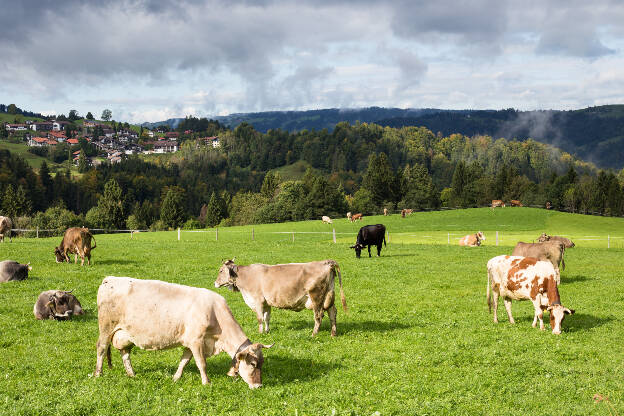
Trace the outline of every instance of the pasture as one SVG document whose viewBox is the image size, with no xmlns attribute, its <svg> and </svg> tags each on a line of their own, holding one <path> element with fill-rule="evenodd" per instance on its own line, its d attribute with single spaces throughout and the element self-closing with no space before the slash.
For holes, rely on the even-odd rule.
<svg viewBox="0 0 624 416">
<path fill-rule="evenodd" d="M 624 237 L 623 219 L 584 216 L 527 208 L 506 208 L 417 213 L 402 220 L 399 215 L 368 217 L 354 225 L 338 218 L 332 226 L 313 221 L 220 229 L 218 242 L 213 231 L 202 233 L 183 232 L 179 242 L 176 232 L 140 233 L 130 239 L 129 234 L 97 235 L 92 267 L 54 263 L 53 249 L 62 237 L 34 239 L 14 238 L 12 243 L 0 244 L 0 260 L 30 261 L 33 268 L 27 281 L 0 284 L 0 414 L 23 415 L 159 415 L 180 414 L 311 415 L 494 414 L 610 414 L 605 402 L 594 403 L 593 394 L 607 396 L 615 410 L 623 414 L 624 368 L 624 269 L 622 239 L 613 238 L 607 251 L 606 242 L 591 236 Z M 303 262 L 331 258 L 340 263 L 349 311 L 346 315 L 338 304 L 338 337 L 331 339 L 326 315 L 318 337 L 312 338 L 312 311 L 295 312 L 273 309 L 270 334 L 258 334 L 255 316 L 237 293 L 218 288 L 251 341 L 276 344 L 265 352 L 262 389 L 251 391 L 243 381 L 227 377 L 230 360 L 226 353 L 207 359 L 207 372 L 213 384 L 203 387 L 196 367 L 192 361 L 177 384 L 172 381 L 182 349 L 152 352 L 133 349 L 133 365 L 137 375 L 134 379 L 126 377 L 118 352 L 113 349 L 113 369 L 104 368 L 103 377 L 91 378 L 95 365 L 95 345 L 98 335 L 96 301 L 97 288 L 106 275 L 158 279 L 215 290 L 213 284 L 222 259 L 235 257 L 238 264 Z M 565 320 L 560 337 L 531 327 L 533 312 L 530 302 L 513 302 L 515 325 L 509 324 L 501 301 L 498 325 L 494 324 L 485 299 L 487 260 L 499 254 L 509 254 L 516 241 L 536 239 L 542 231 L 571 237 L 578 246 L 566 251 L 566 266 L 560 288 L 562 304 L 577 311 Z M 50 289 L 73 289 L 87 313 L 70 321 L 35 321 L 32 309 L 39 292 Z M 385 223 L 391 238 L 381 257 L 356 259 L 351 246 L 360 225 Z M 461 248 L 456 243 L 461 234 L 483 230 L 487 239 L 480 248 Z M 307 234 L 303 232 L 329 232 L 335 227 L 338 241 L 334 245 L 331 234 Z M 495 230 L 500 232 L 500 246 L 495 246 Z M 456 234 L 448 245 L 448 233 Z"/>
</svg>

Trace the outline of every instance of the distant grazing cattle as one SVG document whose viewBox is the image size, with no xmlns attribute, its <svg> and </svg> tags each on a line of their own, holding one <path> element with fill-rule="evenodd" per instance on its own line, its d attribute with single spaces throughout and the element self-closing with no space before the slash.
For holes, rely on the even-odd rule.
<svg viewBox="0 0 624 416">
<path fill-rule="evenodd" d="M 0 262 L 0 283 L 3 282 L 22 280 L 26 279 L 28 276 L 28 272 L 33 269 L 31 268 L 30 263 L 26 264 L 21 264 L 17 262 L 10 260 Z"/>
<path fill-rule="evenodd" d="M 480 230 L 479 232 L 462 237 L 459 241 L 459 245 L 462 246 L 476 247 L 481 245 L 481 241 L 486 239 L 484 235 Z"/>
<path fill-rule="evenodd" d="M 545 208 L 548 210 L 552 209 L 552 205 L 551 202 L 548 201 L 547 203 L 546 201 Z"/>
<path fill-rule="evenodd" d="M 510 323 L 515 323 L 511 310 L 511 300 L 531 300 L 534 307 L 534 318 L 532 326 L 536 327 L 538 318 L 540 323 L 540 329 L 544 330 L 543 311 L 547 309 L 550 313 L 550 323 L 553 334 L 561 334 L 561 324 L 566 314 L 573 314 L 574 310 L 568 309 L 561 304 L 557 282 L 555 278 L 557 273 L 550 262 L 538 260 L 530 257 L 512 256 L 501 255 L 493 258 L 487 263 L 488 276 L 487 293 L 487 302 L 491 313 L 492 309 L 490 289 L 493 293 L 494 322 L 498 323 L 497 313 L 498 297 L 502 295 Z"/>
<path fill-rule="evenodd" d="M 75 263 L 77 263 L 77 257 L 81 256 L 81 266 L 83 266 L 85 257 L 87 257 L 90 266 L 91 252 L 96 246 L 95 238 L 93 236 L 87 228 L 72 227 L 66 230 L 62 241 L 60 245 L 56 247 L 54 252 L 56 257 L 56 262 L 59 263 L 66 261 L 70 261 L 68 254 L 74 253 L 75 257 Z M 91 247 L 91 239 L 95 244 Z"/>
<path fill-rule="evenodd" d="M 404 219 L 406 215 L 411 215 L 413 213 L 413 209 L 404 209 L 401 211 L 401 215 Z"/>
<path fill-rule="evenodd" d="M 70 319 L 76 315 L 83 315 L 84 312 L 79 301 L 70 291 L 52 290 L 41 292 L 34 306 L 33 312 L 36 319 L 43 320 L 43 319 L 66 320 Z"/>
<path fill-rule="evenodd" d="M 352 214 L 350 221 L 353 222 L 357 220 L 359 220 L 361 221 L 363 217 L 363 215 L 362 213 Z"/>
<path fill-rule="evenodd" d="M 327 311 L 331 324 L 331 336 L 336 336 L 336 320 L 337 310 L 334 303 L 335 295 L 335 277 L 338 276 L 342 306 L 345 312 L 347 309 L 345 297 L 343 292 L 340 269 L 337 262 L 333 260 L 328 260 L 305 263 L 297 263 L 270 265 L 262 264 L 254 264 L 243 266 L 236 265 L 233 260 L 227 260 L 221 267 L 215 283 L 215 287 L 227 286 L 236 291 L 240 291 L 246 304 L 256 313 L 259 333 L 265 332 L 269 332 L 269 324 L 271 312 L 271 307 L 299 311 L 305 308 L 313 310 L 315 323 L 312 335 L 316 335 L 320 328 L 324 312 Z"/>
<path fill-rule="evenodd" d="M 323 216 L 322 219 L 322 221 L 323 223 L 332 224 L 332 222 L 331 218 L 327 216 Z"/>
<path fill-rule="evenodd" d="M 351 212 L 347 212 L 347 214 L 346 215 L 348 220 L 351 221 L 352 221 L 352 216 Z"/>
<path fill-rule="evenodd" d="M 575 247 L 575 245 L 572 241 L 567 238 L 558 236 L 550 236 L 545 233 L 541 233 L 543 234 L 538 238 L 538 242 L 554 241 L 558 241 L 562 243 L 563 243 L 566 248 L 571 248 Z"/>
<path fill-rule="evenodd" d="M 10 218 L 5 216 L 0 216 L 0 242 L 4 242 L 4 238 L 7 234 L 10 239 L 11 242 L 12 240 L 12 222 Z"/>
<path fill-rule="evenodd" d="M 369 225 L 361 227 L 357 235 L 356 244 L 350 247 L 351 248 L 355 249 L 356 257 L 360 259 L 361 250 L 368 246 L 368 251 L 369 257 L 371 257 L 371 253 L 370 249 L 371 245 L 377 246 L 377 255 L 380 256 L 382 245 L 386 245 L 385 235 L 386 229 L 383 224 L 379 224 L 375 225 Z"/>
<path fill-rule="evenodd" d="M 558 241 L 548 241 L 541 243 L 530 243 L 518 242 L 512 253 L 513 256 L 533 257 L 538 259 L 538 260 L 551 262 L 554 268 L 559 272 L 559 267 L 561 264 L 561 270 L 565 270 L 564 254 L 565 252 L 565 245 Z M 557 280 L 559 280 L 559 273 L 557 273 Z"/>
<path fill-rule="evenodd" d="M 523 205 L 521 202 L 522 201 L 516 200 L 511 200 L 510 203 L 511 206 L 520 207 L 524 206 Z"/>
<path fill-rule="evenodd" d="M 206 372 L 206 357 L 225 352 L 233 359 L 228 375 L 234 377 L 239 374 L 251 389 L 263 386 L 261 372 L 264 359 L 262 349 L 272 346 L 251 342 L 235 319 L 228 305 L 223 297 L 207 289 L 191 287 L 154 280 L 143 280 L 124 277 L 107 276 L 98 289 L 97 299 L 99 332 L 95 377 L 101 375 L 105 353 L 111 368 L 110 344 L 120 351 L 127 375 L 131 377 L 135 374 L 130 361 L 130 353 L 133 346 L 148 350 L 159 350 L 182 346 L 184 350 L 177 370 L 173 377 L 174 382 L 180 378 L 187 363 L 194 358 L 204 385 L 210 382 Z"/>
<path fill-rule="evenodd" d="M 384 216 L 387 216 L 388 214 L 388 209 L 386 208 L 384 208 Z"/>
<path fill-rule="evenodd" d="M 491 207 L 492 209 L 496 207 L 504 207 L 506 206 L 504 202 L 505 201 L 499 200 L 492 200 Z"/>
</svg>

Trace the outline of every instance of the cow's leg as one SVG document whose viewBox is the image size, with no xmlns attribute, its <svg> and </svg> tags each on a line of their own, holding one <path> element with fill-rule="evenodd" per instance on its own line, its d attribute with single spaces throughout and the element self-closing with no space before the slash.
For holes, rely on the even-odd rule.
<svg viewBox="0 0 624 416">
<path fill-rule="evenodd" d="M 533 300 L 534 310 L 534 318 L 533 322 L 532 327 L 536 327 L 537 321 L 539 318 L 540 326 L 540 330 L 544 330 L 545 329 L 543 319 L 543 311 L 541 305 L 541 297 L 539 294 L 534 302 Z"/>
<path fill-rule="evenodd" d="M 255 310 L 258 324 L 258 330 L 261 335 L 263 333 L 264 313 L 263 306 L 259 305 L 253 310 Z"/>
<path fill-rule="evenodd" d="M 498 306 L 498 302 L 500 294 L 499 291 L 498 292 L 494 286 L 492 288 L 492 300 L 493 306 L 492 304 L 493 313 L 493 317 L 494 323 L 498 323 L 497 310 Z"/>
<path fill-rule="evenodd" d="M 512 315 L 512 311 L 511 309 L 512 303 L 511 299 L 505 297 L 504 299 L 503 297 L 505 307 L 508 315 L 509 320 L 511 324 L 515 324 L 515 322 Z"/>
<path fill-rule="evenodd" d="M 87 259 L 88 259 L 88 263 L 89 267 L 91 265 L 90 260 L 91 258 L 90 251 L 86 253 Z"/>
<path fill-rule="evenodd" d="M 269 324 L 271 312 L 271 308 L 270 305 L 266 304 L 264 305 L 263 306 L 263 312 L 264 332 L 268 333 L 270 329 L 269 328 Z"/>
<path fill-rule="evenodd" d="M 173 381 L 175 382 L 175 381 L 179 380 L 182 375 L 184 369 L 190 360 L 193 354 L 189 348 L 184 348 L 184 350 L 177 370 L 173 377 Z"/>
<path fill-rule="evenodd" d="M 119 350 L 121 355 L 122 361 L 126 372 L 129 377 L 134 377 L 135 373 L 132 367 L 131 361 L 130 358 L 131 346 L 129 347 L 123 348 Z"/>
<path fill-rule="evenodd" d="M 95 378 L 102 374 L 102 370 L 104 357 L 109 347 L 110 342 L 107 336 L 100 336 L 97 342 L 97 351 L 96 368 L 94 374 Z"/>
<path fill-rule="evenodd" d="M 314 310 L 314 315 L 315 323 L 313 331 L 312 336 L 314 336 L 319 332 L 324 312 L 321 306 L 321 305 L 316 304 Z"/>
<path fill-rule="evenodd" d="M 200 373 L 203 385 L 210 383 L 210 381 L 206 374 L 206 365 L 203 342 L 199 341 L 194 345 L 190 348 Z"/>
<path fill-rule="evenodd" d="M 372 246 L 368 245 L 368 250 L 369 258 L 373 256 L 371 256 L 371 251 L 370 247 Z"/>
<path fill-rule="evenodd" d="M 120 351 L 121 356 L 124 367 L 128 376 L 134 378 L 135 374 L 131 364 L 130 358 L 130 354 L 133 344 L 128 333 L 123 330 L 119 330 L 113 335 L 112 342 L 113 346 Z"/>
<path fill-rule="evenodd" d="M 329 308 L 327 310 L 328 314 L 331 324 L 331 336 L 336 336 L 336 322 L 337 310 L 335 304 L 334 304 Z"/>
<path fill-rule="evenodd" d="M 380 257 L 380 255 L 382 248 L 382 244 L 378 244 L 380 245 L 377 245 L 377 256 Z"/>
</svg>

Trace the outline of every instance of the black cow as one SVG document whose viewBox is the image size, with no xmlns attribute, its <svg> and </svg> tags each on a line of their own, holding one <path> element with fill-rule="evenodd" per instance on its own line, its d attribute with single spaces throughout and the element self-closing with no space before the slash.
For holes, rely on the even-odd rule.
<svg viewBox="0 0 624 416">
<path fill-rule="evenodd" d="M 382 244 L 386 245 L 385 237 L 386 227 L 382 224 L 378 224 L 376 225 L 368 225 L 361 227 L 358 233 L 356 243 L 355 245 L 350 247 L 355 249 L 356 257 L 360 259 L 361 250 L 367 246 L 368 246 L 368 252 L 370 258 L 371 254 L 370 248 L 372 244 L 377 246 L 377 255 L 380 256 Z"/>
</svg>

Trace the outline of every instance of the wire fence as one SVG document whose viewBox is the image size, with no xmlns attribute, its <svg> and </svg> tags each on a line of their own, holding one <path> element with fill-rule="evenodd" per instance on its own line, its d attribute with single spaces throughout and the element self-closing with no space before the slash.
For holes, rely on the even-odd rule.
<svg viewBox="0 0 624 416">
<path fill-rule="evenodd" d="M 254 241 L 259 240 L 266 241 L 271 240 L 285 242 L 318 242 L 338 244 L 354 244 L 357 236 L 357 231 L 347 232 L 339 232 L 334 228 L 330 231 L 274 231 L 258 230 L 254 227 L 243 230 L 217 227 L 210 229 L 185 230 L 180 228 L 163 233 L 171 236 L 172 241 L 203 241 L 208 240 L 217 241 Z M 386 231 L 386 243 L 409 244 L 450 245 L 458 245 L 460 239 L 474 233 L 470 232 L 430 231 L 416 231 L 394 232 Z M 529 231 L 519 232 L 499 230 L 486 232 L 486 239 L 480 244 L 499 246 L 514 246 L 518 241 L 531 242 L 537 242 L 538 236 Z M 559 235 L 569 238 L 579 246 L 602 248 L 624 248 L 624 236 L 618 235 L 582 235 Z M 39 238 L 62 235 L 64 231 L 56 229 L 12 229 L 12 231 L 20 234 L 24 237 Z M 134 239 L 140 233 L 151 233 L 155 231 L 146 229 L 106 229 L 97 228 L 89 230 L 94 234 L 128 234 L 130 239 Z M 501 227 L 507 226 L 500 223 Z"/>
</svg>

